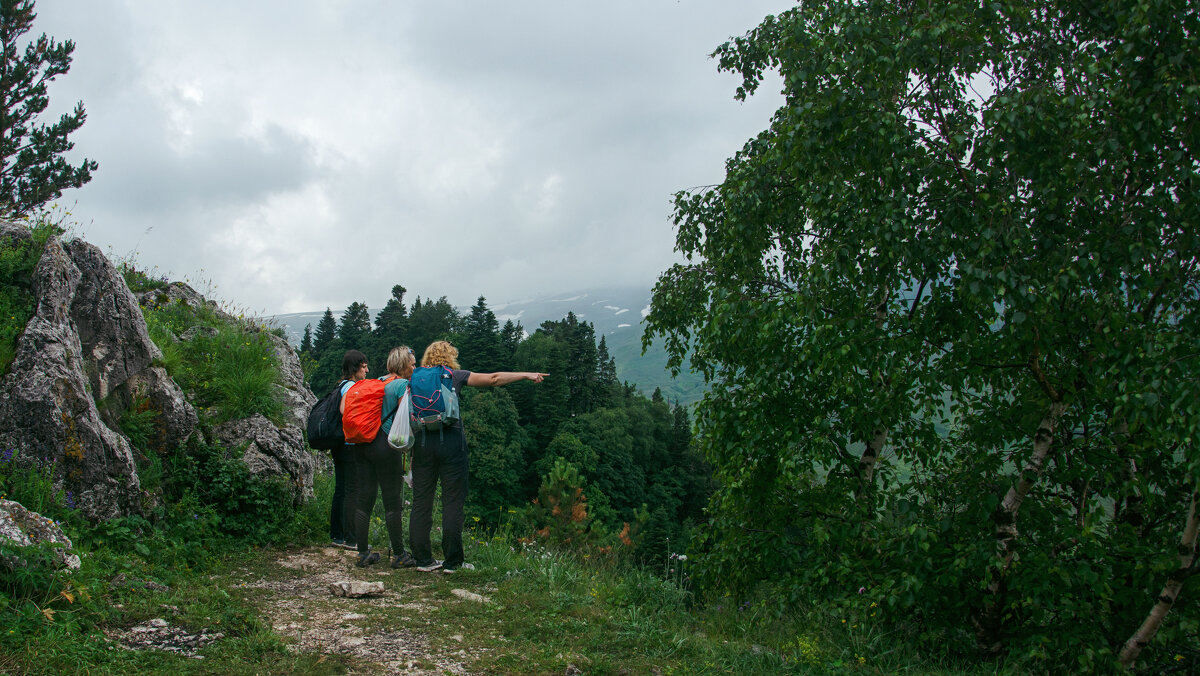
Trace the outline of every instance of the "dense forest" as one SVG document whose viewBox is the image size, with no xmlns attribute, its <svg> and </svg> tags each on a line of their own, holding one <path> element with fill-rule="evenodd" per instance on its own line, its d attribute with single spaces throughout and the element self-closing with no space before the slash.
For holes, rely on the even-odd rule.
<svg viewBox="0 0 1200 676">
<path fill-rule="evenodd" d="M 537 388 L 521 383 L 503 389 L 464 390 L 464 424 L 471 450 L 471 487 L 467 514 L 493 526 L 503 521 L 510 508 L 524 508 L 539 497 L 539 489 L 558 464 L 554 477 L 574 477 L 560 491 L 583 488 L 585 515 L 574 538 L 601 543 L 623 533 L 640 560 L 660 560 L 667 555 L 684 551 L 711 491 L 711 472 L 693 448 L 688 413 L 682 405 L 665 401 L 658 389 L 647 399 L 632 383 L 620 383 L 603 335 L 597 342 L 593 325 L 570 313 L 560 321 L 546 321 L 529 336 L 520 324 L 508 321 L 501 327 L 482 295 L 466 316 L 461 314 L 443 297 L 435 301 L 418 298 L 407 307 L 404 286 L 395 285 L 387 305 L 372 318 L 368 307 L 355 301 L 336 318 L 329 308 L 315 329 L 307 326 L 299 351 L 313 390 L 320 396 L 339 382 L 342 356 L 348 348 L 365 352 L 373 377 L 384 376 L 386 355 L 393 346 L 408 345 L 419 355 L 434 340 L 447 339 L 459 348 L 461 367 L 475 372 L 540 371 L 551 375 Z"/>
</svg>

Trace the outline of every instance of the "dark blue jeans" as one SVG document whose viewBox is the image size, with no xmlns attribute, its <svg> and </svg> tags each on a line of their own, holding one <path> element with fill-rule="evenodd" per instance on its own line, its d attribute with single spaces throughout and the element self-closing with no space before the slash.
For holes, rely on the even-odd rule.
<svg viewBox="0 0 1200 676">
<path fill-rule="evenodd" d="M 370 516 L 375 504 L 377 493 L 381 492 L 385 514 L 385 522 L 393 555 L 400 555 L 403 551 L 403 475 L 400 471 L 401 452 L 394 450 L 388 445 L 385 434 L 381 432 L 372 443 L 354 446 L 357 469 L 357 489 L 358 495 L 354 521 L 358 552 L 365 554 L 369 548 L 369 538 Z"/>
<path fill-rule="evenodd" d="M 357 474 L 353 446 L 343 446 L 331 451 L 334 468 L 334 494 L 332 500 L 330 518 L 330 534 L 332 540 L 342 540 L 353 543 L 355 539 L 353 531 L 353 515 L 357 500 Z"/>
<path fill-rule="evenodd" d="M 413 556 L 419 565 L 429 565 L 433 561 L 431 540 L 432 514 L 437 484 L 442 483 L 442 546 L 445 568 L 452 569 L 460 567 L 464 560 L 462 533 L 464 522 L 464 509 L 468 488 L 469 462 L 465 439 L 460 427 L 437 432 L 417 433 L 417 444 L 413 451 L 412 465 L 413 481 L 413 504 L 410 516 L 410 543 Z"/>
</svg>

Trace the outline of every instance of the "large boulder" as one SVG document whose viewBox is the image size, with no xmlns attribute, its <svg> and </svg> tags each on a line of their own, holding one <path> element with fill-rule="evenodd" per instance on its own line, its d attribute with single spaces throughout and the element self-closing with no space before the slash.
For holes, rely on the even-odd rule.
<svg viewBox="0 0 1200 676">
<path fill-rule="evenodd" d="M 277 425 L 261 415 L 255 415 L 249 418 L 226 422 L 214 428 L 214 434 L 219 442 L 227 448 L 240 453 L 252 475 L 263 477 L 279 476 L 287 480 L 292 489 L 294 504 L 299 504 L 313 497 L 313 476 L 318 460 L 305 444 L 301 427 L 291 423 Z"/>
<path fill-rule="evenodd" d="M 33 274 L 32 287 L 37 304 L 35 312 L 18 341 L 9 372 L 0 383 L 0 444 L 19 451 L 19 457 L 55 459 L 60 469 L 57 478 L 76 494 L 76 506 L 91 519 L 99 520 L 141 511 L 141 491 L 130 443 L 102 422 L 93 394 L 98 387 L 108 388 L 129 375 L 128 365 L 140 360 L 134 357 L 112 357 L 127 352 L 127 348 L 97 349 L 98 343 L 92 340 L 91 349 L 84 348 L 72 314 L 80 307 L 74 304 L 77 290 L 104 286 L 92 280 L 82 285 L 84 274 L 58 240 L 50 239 Z M 0 237 L 21 236 L 22 226 L 0 222 Z M 92 298 L 104 307 L 117 307 L 116 300 Z M 102 364 L 89 361 L 90 355 L 103 354 Z M 110 275 L 118 274 L 109 266 Z"/>
<path fill-rule="evenodd" d="M 35 512 L 30 511 L 17 502 L 0 499 L 0 540 L 6 540 L 18 546 L 27 546 L 45 543 L 55 545 L 56 564 L 61 568 L 79 569 L 81 563 L 79 556 L 71 553 L 72 542 L 55 522 Z M 11 560 L 2 563 L 10 565 L 20 565 L 25 562 Z"/>
<path fill-rule="evenodd" d="M 178 385 L 158 364 L 163 354 L 150 339 L 141 307 L 158 308 L 181 304 L 228 322 L 241 322 L 181 282 L 133 295 L 120 273 L 97 248 L 77 239 L 64 244 L 53 238 L 46 245 L 31 281 L 37 309 L 18 341 L 9 372 L 0 382 L 0 444 L 17 451 L 18 458 L 47 458 L 56 463 L 55 482 L 74 493 L 76 506 L 92 521 L 140 512 L 155 499 L 141 491 L 135 459 L 137 452 L 119 430 L 125 412 L 155 411 L 155 428 L 148 451 L 160 453 L 182 446 L 199 426 L 198 413 Z M 213 430 L 213 435 L 229 449 L 240 451 L 252 473 L 284 477 L 292 486 L 296 502 L 311 498 L 314 469 L 319 459 L 307 448 L 302 434 L 308 413 L 316 400 L 304 382 L 298 354 L 286 341 L 259 325 L 258 330 L 267 331 L 281 367 L 280 394 L 285 406 L 280 420 L 273 422 L 261 416 L 227 422 Z M 23 225 L 0 221 L 0 237 L 32 242 L 29 230 Z"/>
<path fill-rule="evenodd" d="M 299 357 L 294 349 L 285 339 L 272 332 L 267 333 L 273 344 L 273 351 L 280 365 L 281 375 L 282 395 L 285 405 L 289 422 L 303 430 L 307 423 L 308 414 L 318 400 L 305 383 L 304 376 Z"/>
</svg>

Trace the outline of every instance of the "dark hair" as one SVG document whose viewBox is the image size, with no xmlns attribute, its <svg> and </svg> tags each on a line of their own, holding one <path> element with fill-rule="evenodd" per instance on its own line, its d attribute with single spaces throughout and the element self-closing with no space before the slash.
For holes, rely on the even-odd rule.
<svg viewBox="0 0 1200 676">
<path fill-rule="evenodd" d="M 342 369 L 342 375 L 344 379 L 351 379 L 360 367 L 367 362 L 366 356 L 360 351 L 352 349 L 346 352 L 343 358 Z"/>
</svg>

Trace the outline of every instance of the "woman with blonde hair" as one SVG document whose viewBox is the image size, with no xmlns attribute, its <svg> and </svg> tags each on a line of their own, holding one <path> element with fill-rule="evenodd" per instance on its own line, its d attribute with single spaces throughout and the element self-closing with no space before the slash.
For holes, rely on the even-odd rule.
<svg viewBox="0 0 1200 676">
<path fill-rule="evenodd" d="M 462 535 L 469 474 L 468 451 L 461 420 L 438 431 L 418 434 L 412 460 L 413 502 L 410 518 L 410 546 L 419 571 L 428 572 L 440 569 L 445 573 L 453 573 L 460 569 L 473 569 L 472 564 L 464 562 Z M 457 360 L 458 350 L 447 341 L 436 341 L 427 347 L 421 361 L 421 368 L 449 368 L 451 383 L 455 394 L 461 396 L 461 387 L 496 387 L 523 380 L 539 383 L 549 374 L 533 372 L 511 372 L 475 373 L 461 369 Z M 442 488 L 442 546 L 444 561 L 437 561 L 432 557 L 431 533 L 434 496 L 439 482 Z"/>
<path fill-rule="evenodd" d="M 369 551 L 370 516 L 378 493 L 382 493 L 386 527 L 393 556 L 391 562 L 391 568 L 412 567 L 417 563 L 403 548 L 403 452 L 392 449 L 387 442 L 388 432 L 415 365 L 415 353 L 408 346 L 400 346 L 390 350 L 386 363 L 388 374 L 394 377 L 385 384 L 380 429 L 371 443 L 354 445 L 357 471 L 357 502 L 354 514 L 354 525 L 359 555 L 356 565 L 363 567 L 379 561 L 379 554 Z"/>
</svg>

